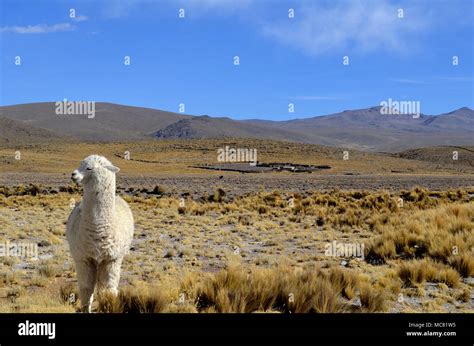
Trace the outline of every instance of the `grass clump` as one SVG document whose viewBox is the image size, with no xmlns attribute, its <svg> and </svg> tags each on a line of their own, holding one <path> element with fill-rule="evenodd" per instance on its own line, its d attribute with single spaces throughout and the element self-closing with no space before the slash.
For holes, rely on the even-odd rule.
<svg viewBox="0 0 474 346">
<path fill-rule="evenodd" d="M 238 268 L 230 268 L 207 278 L 196 289 L 196 303 L 198 311 L 205 312 L 237 312 L 246 313 L 258 311 L 277 311 L 287 313 L 320 313 L 349 311 L 350 307 L 346 298 L 353 298 L 358 279 L 355 275 L 347 273 L 338 268 L 325 272 L 320 269 L 310 269 L 294 270 L 289 267 L 281 267 L 255 270 L 250 273 Z"/>
<path fill-rule="evenodd" d="M 456 287 L 459 285 L 460 279 L 458 272 L 440 263 L 424 259 L 426 260 L 414 261 L 401 264 L 398 269 L 398 275 L 404 284 L 405 287 L 416 287 L 417 284 L 421 284 L 425 282 L 443 283 L 450 287 Z"/>
<path fill-rule="evenodd" d="M 97 312 L 110 313 L 126 313 L 130 314 L 153 313 L 158 313 L 163 312 L 169 303 L 169 299 L 159 290 L 154 290 L 139 288 L 126 288 L 120 291 L 116 296 L 110 293 L 101 292 L 98 296 L 98 305 Z"/>
</svg>

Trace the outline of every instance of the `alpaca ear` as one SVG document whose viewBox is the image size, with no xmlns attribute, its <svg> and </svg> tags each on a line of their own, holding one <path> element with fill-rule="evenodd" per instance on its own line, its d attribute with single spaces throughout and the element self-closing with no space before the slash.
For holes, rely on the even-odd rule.
<svg viewBox="0 0 474 346">
<path fill-rule="evenodd" d="M 112 165 L 107 165 L 109 166 L 104 167 L 114 173 L 117 173 L 121 170 L 117 167 Z"/>
</svg>

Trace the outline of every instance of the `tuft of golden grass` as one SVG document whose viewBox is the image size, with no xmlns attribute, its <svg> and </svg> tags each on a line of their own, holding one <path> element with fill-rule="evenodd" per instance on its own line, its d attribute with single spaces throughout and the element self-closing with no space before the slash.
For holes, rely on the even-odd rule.
<svg viewBox="0 0 474 346">
<path fill-rule="evenodd" d="M 354 288 L 357 284 L 356 276 L 340 269 L 332 270 L 325 272 L 317 268 L 309 268 L 296 270 L 283 266 L 279 266 L 274 268 L 253 270 L 249 272 L 239 268 L 232 268 L 207 277 L 196 289 L 195 294 L 198 311 L 207 312 L 213 311 L 218 312 L 241 312 L 246 313 L 260 311 L 272 311 L 298 313 L 316 313 L 349 311 L 350 307 L 347 298 L 353 295 Z"/>
<path fill-rule="evenodd" d="M 466 278 L 469 277 L 474 276 L 474 259 L 471 255 L 467 254 L 462 254 L 464 255 L 453 255 L 449 258 L 448 262 L 450 266 L 457 270 L 461 276 Z"/>
<path fill-rule="evenodd" d="M 470 301 L 471 297 L 471 290 L 469 289 L 463 289 L 457 296 L 457 300 L 459 300 L 465 303 L 468 303 Z"/>
<path fill-rule="evenodd" d="M 450 287 L 456 287 L 459 285 L 460 279 L 458 272 L 440 263 L 427 259 L 423 259 L 425 260 L 413 261 L 401 264 L 398 269 L 398 275 L 406 287 L 414 287 L 418 284 L 426 282 L 424 281 L 439 283 L 443 283 Z"/>
<path fill-rule="evenodd" d="M 366 250 L 366 259 L 373 263 L 384 263 L 388 260 L 397 258 L 402 259 L 430 258 L 450 265 L 465 277 L 472 275 L 474 266 L 471 250 L 474 246 L 473 232 L 474 228 L 474 204 L 458 204 L 442 206 L 433 209 L 416 211 L 410 217 L 400 220 L 395 225 L 391 223 L 381 226 L 379 238 L 373 239 Z"/>
<path fill-rule="evenodd" d="M 386 301 L 387 297 L 383 290 L 377 290 L 367 283 L 365 282 L 360 285 L 360 299 L 362 307 L 365 312 L 381 312 L 386 310 Z"/>
<path fill-rule="evenodd" d="M 98 305 L 97 312 L 110 313 L 126 313 L 130 314 L 153 313 L 158 313 L 163 312 L 169 303 L 168 297 L 159 290 L 155 290 L 131 288 L 128 287 L 120 291 L 117 296 L 107 292 L 99 292 L 98 297 Z"/>
<path fill-rule="evenodd" d="M 357 275 L 353 271 L 344 270 L 338 267 L 331 268 L 329 276 L 329 280 L 332 284 L 342 296 L 350 300 L 354 298 L 356 294 L 356 292 L 359 282 Z"/>
<path fill-rule="evenodd" d="M 44 262 L 46 263 L 41 264 L 38 269 L 39 274 L 47 278 L 59 276 L 62 270 L 59 266 L 52 263 Z"/>
</svg>

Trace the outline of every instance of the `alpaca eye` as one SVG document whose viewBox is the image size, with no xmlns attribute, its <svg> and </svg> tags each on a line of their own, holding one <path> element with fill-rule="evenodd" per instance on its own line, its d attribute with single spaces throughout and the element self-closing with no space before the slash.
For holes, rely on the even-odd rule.
<svg viewBox="0 0 474 346">
<path fill-rule="evenodd" d="M 85 168 L 89 171 L 91 171 L 93 169 L 91 168 Z"/>
</svg>

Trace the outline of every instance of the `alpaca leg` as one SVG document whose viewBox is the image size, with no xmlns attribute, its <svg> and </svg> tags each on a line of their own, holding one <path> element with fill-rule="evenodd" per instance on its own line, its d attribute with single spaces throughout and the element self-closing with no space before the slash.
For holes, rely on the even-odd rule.
<svg viewBox="0 0 474 346">
<path fill-rule="evenodd" d="M 117 295 L 118 291 L 118 287 L 120 278 L 120 272 L 121 268 L 122 258 L 112 261 L 104 261 L 98 265 L 98 274 L 97 281 L 98 289 L 106 291 L 111 293 Z"/>
<path fill-rule="evenodd" d="M 76 268 L 77 276 L 79 287 L 79 296 L 81 303 L 81 311 L 90 313 L 93 299 L 94 287 L 95 289 L 97 274 L 97 270 L 95 264 L 87 261 L 77 261 L 76 264 Z"/>
</svg>

